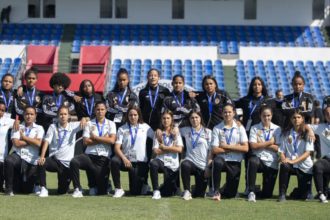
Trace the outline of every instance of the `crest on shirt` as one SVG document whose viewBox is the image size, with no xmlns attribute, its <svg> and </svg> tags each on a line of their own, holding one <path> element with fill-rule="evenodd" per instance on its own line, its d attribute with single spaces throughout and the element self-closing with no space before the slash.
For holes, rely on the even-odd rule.
<svg viewBox="0 0 330 220">
<path fill-rule="evenodd" d="M 330 130 L 326 129 L 325 128 L 324 135 L 325 137 L 329 138 L 330 136 Z"/>
<path fill-rule="evenodd" d="M 40 102 L 41 100 L 40 96 L 36 96 L 35 98 L 36 102 Z"/>
<path fill-rule="evenodd" d="M 290 135 L 288 138 L 288 143 L 291 144 L 293 143 L 293 137 Z"/>
<path fill-rule="evenodd" d="M 260 137 L 264 136 L 263 135 L 263 130 L 258 130 L 257 135 Z"/>
<path fill-rule="evenodd" d="M 215 98 L 214 102 L 216 103 L 214 104 L 219 104 L 220 103 L 220 99 L 219 98 Z"/>
</svg>

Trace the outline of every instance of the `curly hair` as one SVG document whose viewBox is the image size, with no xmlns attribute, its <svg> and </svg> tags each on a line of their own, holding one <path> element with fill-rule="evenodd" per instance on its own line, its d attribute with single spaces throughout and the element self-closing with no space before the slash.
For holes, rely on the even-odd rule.
<svg viewBox="0 0 330 220">
<path fill-rule="evenodd" d="M 65 74 L 60 72 L 55 72 L 57 73 L 54 73 L 50 79 L 49 84 L 51 88 L 54 88 L 55 85 L 58 85 L 63 86 L 64 89 L 66 89 L 70 86 L 71 82 L 70 78 Z"/>
</svg>

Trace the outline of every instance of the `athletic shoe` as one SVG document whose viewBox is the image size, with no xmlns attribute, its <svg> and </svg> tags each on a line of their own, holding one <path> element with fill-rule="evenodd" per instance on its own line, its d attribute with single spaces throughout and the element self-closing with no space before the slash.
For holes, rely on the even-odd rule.
<svg viewBox="0 0 330 220">
<path fill-rule="evenodd" d="M 212 198 L 213 200 L 217 201 L 221 201 L 221 194 L 219 192 L 215 192 Z"/>
<path fill-rule="evenodd" d="M 8 196 L 14 196 L 14 194 L 12 190 L 6 190 L 5 195 Z"/>
<path fill-rule="evenodd" d="M 122 189 L 120 189 L 116 188 L 115 191 L 114 195 L 112 196 L 115 198 L 121 198 L 125 193 L 126 192 Z"/>
<path fill-rule="evenodd" d="M 248 201 L 251 202 L 256 202 L 256 196 L 254 192 L 250 192 L 248 196 Z"/>
<path fill-rule="evenodd" d="M 312 193 L 310 192 L 309 192 L 306 197 L 306 201 L 310 201 L 314 199 L 314 197 Z"/>
<path fill-rule="evenodd" d="M 161 194 L 159 190 L 155 190 L 153 193 L 152 199 L 158 200 L 161 199 Z"/>
<path fill-rule="evenodd" d="M 40 194 L 39 192 L 39 197 L 48 197 L 48 189 L 47 191 L 46 187 L 41 187 Z"/>
<path fill-rule="evenodd" d="M 321 203 L 328 203 L 327 197 L 323 194 L 323 193 L 319 195 L 319 199 Z"/>
<path fill-rule="evenodd" d="M 82 198 L 83 196 L 82 192 L 79 188 L 75 188 L 74 193 L 73 191 L 72 197 L 77 198 Z"/>
<path fill-rule="evenodd" d="M 96 196 L 97 194 L 97 188 L 95 187 L 93 187 L 89 189 L 89 195 L 92 196 Z"/>
<path fill-rule="evenodd" d="M 212 189 L 208 189 L 210 190 L 205 194 L 207 198 L 208 197 L 213 197 L 214 195 L 214 191 Z"/>
<path fill-rule="evenodd" d="M 33 191 L 36 195 L 39 195 L 41 191 L 41 187 L 39 185 L 35 185 Z"/>
<path fill-rule="evenodd" d="M 286 202 L 286 198 L 285 194 L 283 194 L 279 195 L 278 203 L 279 202 Z"/>
<path fill-rule="evenodd" d="M 150 193 L 151 189 L 149 185 L 147 184 L 143 184 L 142 188 L 141 189 L 141 195 L 147 195 L 148 193 L 149 191 Z"/>
<path fill-rule="evenodd" d="M 183 194 L 183 199 L 187 201 L 192 199 L 191 192 L 190 194 L 189 190 L 185 190 Z"/>
</svg>

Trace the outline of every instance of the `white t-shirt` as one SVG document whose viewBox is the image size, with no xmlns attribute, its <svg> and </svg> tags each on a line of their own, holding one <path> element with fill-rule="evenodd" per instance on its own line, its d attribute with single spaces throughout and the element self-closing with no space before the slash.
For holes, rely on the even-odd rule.
<svg viewBox="0 0 330 220">
<path fill-rule="evenodd" d="M 313 130 L 315 134 L 319 135 L 320 139 L 321 151 L 321 155 L 322 159 L 324 157 L 330 158 L 330 127 L 328 124 L 324 123 L 316 125 L 310 125 L 310 126 Z"/>
<path fill-rule="evenodd" d="M 125 156 L 132 162 L 147 162 L 146 147 L 147 137 L 152 138 L 154 137 L 154 133 L 153 131 L 148 124 L 144 123 L 143 124 L 139 124 L 136 126 L 131 126 L 133 138 L 136 137 L 134 145 L 132 146 L 130 130 L 127 122 L 125 124 L 121 126 L 118 130 L 116 144 L 121 144 L 122 151 Z M 136 128 L 138 128 L 136 133 L 135 134 Z"/>
<path fill-rule="evenodd" d="M 163 162 L 165 167 L 167 167 L 173 171 L 177 171 L 179 167 L 179 154 L 177 153 L 167 153 L 165 154 L 157 155 L 157 157 L 155 157 Z M 165 136 L 165 138 L 163 134 L 163 141 L 164 145 L 168 146 L 172 146 L 175 145 L 175 146 L 183 148 L 183 144 L 182 139 L 180 134 L 179 133 L 174 141 L 172 136 Z M 159 148 L 159 143 L 157 138 L 155 135 L 153 145 L 153 149 L 155 149 Z"/>
<path fill-rule="evenodd" d="M 212 133 L 212 147 L 215 148 L 219 147 L 221 143 L 227 143 L 227 144 L 231 145 L 240 144 L 247 142 L 248 142 L 248 140 L 246 132 L 243 126 L 238 126 L 236 122 L 234 120 L 232 128 L 226 127 L 226 132 L 224 122 L 222 122 L 214 127 Z M 243 158 L 244 153 L 231 151 L 233 152 L 231 152 L 218 154 L 217 156 L 219 156 L 225 159 L 225 161 L 228 161 L 241 162 Z M 230 139 L 230 135 L 230 134 L 232 130 L 232 134 Z M 227 138 L 229 142 L 228 144 L 227 142 Z"/>
<path fill-rule="evenodd" d="M 272 123 L 270 124 L 270 128 L 269 130 L 265 130 L 261 122 L 251 127 L 250 132 L 249 142 L 254 143 L 258 143 L 258 137 L 262 142 L 266 142 L 266 137 L 269 140 L 274 137 L 276 145 L 280 146 L 281 140 L 281 128 L 278 126 Z M 252 150 L 252 153 L 262 160 L 262 161 L 265 165 L 274 169 L 278 169 L 278 154 L 272 150 L 263 148 L 265 149 L 260 149 Z"/>
<path fill-rule="evenodd" d="M 84 138 L 90 138 L 90 134 L 92 131 L 94 135 L 98 136 L 102 136 L 116 134 L 116 127 L 115 123 L 105 118 L 104 127 L 103 124 L 99 124 L 99 128 L 98 129 L 96 122 L 97 124 L 96 119 L 92 119 L 94 120 L 89 121 L 87 125 L 84 130 L 83 135 Z M 99 144 L 87 146 L 85 153 L 95 155 L 102 156 L 110 158 L 112 152 L 111 149 L 110 145 L 106 144 L 103 144 L 99 143 Z M 100 129 L 101 133 L 97 130 Z"/>
<path fill-rule="evenodd" d="M 314 146 L 312 142 L 306 141 L 305 140 L 298 137 L 297 142 L 297 148 L 295 151 L 293 134 L 293 130 L 291 129 L 289 134 L 283 137 L 281 145 L 279 151 L 280 152 L 284 153 L 285 156 L 290 159 L 294 159 L 301 156 L 303 154 L 307 151 L 314 151 Z M 293 166 L 301 170 L 302 172 L 312 174 L 313 161 L 312 160 L 310 156 L 305 159 L 305 160 L 300 162 L 296 164 Z"/>
<path fill-rule="evenodd" d="M 34 123 L 30 127 L 26 128 L 24 121 L 19 127 L 19 131 L 13 131 L 11 135 L 11 139 L 20 139 L 20 130 L 24 131 L 25 136 L 32 138 L 42 139 L 44 135 L 44 131 L 43 127 Z M 36 146 L 30 145 L 28 145 L 22 148 L 17 148 L 13 146 L 14 153 L 15 151 L 21 158 L 22 159 L 31 164 L 36 165 L 39 158 L 39 152 L 40 148 Z"/>
<path fill-rule="evenodd" d="M 4 116 L 0 118 L 0 141 L 1 145 L 0 146 L 0 162 L 4 162 L 4 160 L 6 157 L 8 153 L 8 132 L 13 126 L 14 120 L 10 118 Z"/>
<path fill-rule="evenodd" d="M 74 155 L 76 137 L 76 133 L 81 130 L 80 126 L 80 122 L 69 122 L 65 128 L 62 127 L 58 124 L 51 124 L 48 130 L 44 139 L 46 141 L 49 143 L 49 157 L 53 156 L 62 163 L 65 167 L 69 167 L 70 162 Z"/>
<path fill-rule="evenodd" d="M 206 166 L 207 166 L 208 154 L 211 147 L 212 132 L 210 129 L 206 128 L 202 128 L 202 130 L 197 131 L 195 130 L 194 129 L 192 133 L 192 127 L 184 127 L 180 129 L 180 130 L 182 137 L 184 137 L 186 145 L 186 155 L 184 159 L 184 160 L 188 160 L 195 164 L 199 169 L 205 170 Z M 198 139 L 197 139 L 199 132 L 201 132 Z"/>
</svg>

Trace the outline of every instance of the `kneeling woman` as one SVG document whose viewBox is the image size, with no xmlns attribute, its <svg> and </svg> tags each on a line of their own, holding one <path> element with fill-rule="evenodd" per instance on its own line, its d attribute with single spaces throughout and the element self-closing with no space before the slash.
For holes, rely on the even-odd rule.
<svg viewBox="0 0 330 220">
<path fill-rule="evenodd" d="M 24 122 L 19 126 L 19 130 L 12 133 L 11 137 L 13 144 L 13 148 L 14 152 L 5 159 L 5 176 L 6 194 L 12 196 L 14 195 L 13 192 L 32 193 L 37 174 L 37 163 L 39 156 L 39 149 L 41 145 L 42 139 L 44 135 L 44 130 L 41 126 L 34 123 L 36 119 L 36 109 L 33 107 L 27 107 L 24 111 Z M 15 179 L 15 187 L 13 184 Z"/>
<path fill-rule="evenodd" d="M 231 198 L 236 196 L 239 183 L 241 167 L 241 162 L 243 158 L 244 153 L 248 152 L 248 140 L 246 132 L 243 126 L 238 125 L 234 120 L 235 112 L 235 107 L 231 104 L 226 104 L 223 109 L 223 115 L 224 121 L 216 126 L 214 128 L 212 134 L 212 152 L 215 157 L 212 164 L 213 186 L 215 193 L 213 199 L 219 201 L 221 200 L 221 194 L 228 198 Z M 226 178 L 226 182 L 225 186 L 223 190 L 220 195 L 220 189 L 221 171 L 225 171 L 227 175 Z"/>
<path fill-rule="evenodd" d="M 182 151 L 183 146 L 182 139 L 178 131 L 176 133 L 174 126 L 173 113 L 167 110 L 162 114 L 161 119 L 161 130 L 157 130 L 156 138 L 154 139 L 153 150 L 154 154 L 158 156 L 150 162 L 150 173 L 153 189 L 153 195 L 152 199 L 159 199 L 163 196 L 169 196 L 174 195 L 178 187 L 176 183 L 177 178 L 179 174 L 179 155 Z M 164 183 L 160 190 L 158 180 L 158 172 L 164 172 Z"/>
<path fill-rule="evenodd" d="M 248 166 L 247 175 L 249 190 L 248 201 L 252 202 L 256 202 L 255 185 L 256 180 L 257 172 L 263 172 L 263 182 L 262 191 L 260 196 L 263 198 L 268 198 L 272 197 L 278 171 L 278 147 L 280 144 L 280 139 L 281 131 L 280 127 L 276 125 L 271 122 L 273 114 L 272 110 L 270 106 L 262 106 L 260 109 L 260 114 L 261 122 L 253 126 L 250 130 L 249 144 L 252 150 L 252 155 L 248 159 Z"/>
<path fill-rule="evenodd" d="M 281 153 L 280 157 L 281 161 L 280 171 L 279 178 L 280 176 L 279 185 L 279 201 L 282 202 L 286 200 L 286 193 L 290 178 L 290 175 L 293 174 L 297 175 L 298 183 L 298 192 L 293 196 L 297 199 L 306 199 L 307 197 L 309 187 L 307 186 L 311 184 L 312 174 L 313 162 L 309 154 L 314 150 L 313 142 L 308 141 L 307 133 L 305 129 L 304 117 L 303 113 L 299 110 L 294 110 L 294 112 L 290 118 L 290 122 L 289 127 L 285 130 L 283 132 L 282 142 L 279 151 Z"/>
<path fill-rule="evenodd" d="M 129 186 L 130 194 L 135 195 L 140 195 L 142 187 L 148 175 L 148 160 L 146 152 L 147 146 L 147 140 L 148 138 L 152 139 L 154 137 L 154 133 L 150 126 L 143 122 L 141 110 L 136 106 L 130 106 L 127 112 L 127 123 L 126 123 L 118 129 L 117 135 L 117 139 L 115 145 L 115 152 L 116 156 L 111 159 L 111 172 L 115 188 L 114 198 L 119 198 L 123 196 L 125 192 L 121 187 L 120 175 L 120 171 L 129 171 Z"/>
<path fill-rule="evenodd" d="M 184 189 L 183 200 L 189 200 L 193 197 L 204 197 L 208 178 L 210 170 L 209 171 L 208 165 L 211 161 L 210 154 L 211 137 L 212 133 L 209 129 L 205 128 L 202 120 L 202 116 L 200 112 L 196 111 L 192 111 L 189 115 L 190 126 L 181 128 L 180 132 L 185 140 L 186 146 L 186 154 L 185 158 L 181 163 L 181 175 Z M 196 184 L 193 193 L 190 192 L 190 175 L 194 175 Z"/>
<path fill-rule="evenodd" d="M 46 187 L 46 170 L 50 172 L 57 172 L 58 176 L 58 194 L 63 194 L 67 193 L 71 180 L 69 167 L 71 159 L 74 157 L 75 144 L 76 138 L 76 133 L 80 131 L 85 125 L 87 121 L 83 118 L 80 122 L 69 122 L 70 118 L 69 108 L 65 106 L 60 106 L 58 113 L 58 123 L 50 125 L 43 142 L 40 158 L 38 162 L 39 167 L 38 168 L 40 180 L 41 191 L 39 197 L 48 197 L 48 191 Z M 49 157 L 45 159 L 46 152 L 49 146 Z"/>
<path fill-rule="evenodd" d="M 88 122 L 87 126 L 84 128 L 83 137 L 84 144 L 87 146 L 85 153 L 74 157 L 70 163 L 70 168 L 71 176 L 75 190 L 72 196 L 76 198 L 83 197 L 80 183 L 79 170 L 80 169 L 86 170 L 90 189 L 89 193 L 90 195 L 105 194 L 107 190 L 109 168 L 108 167 L 111 154 L 111 144 L 114 144 L 116 137 L 116 126 L 113 122 L 105 118 L 106 112 L 106 104 L 103 102 L 99 102 L 95 104 L 95 110 L 96 118 Z"/>
</svg>

